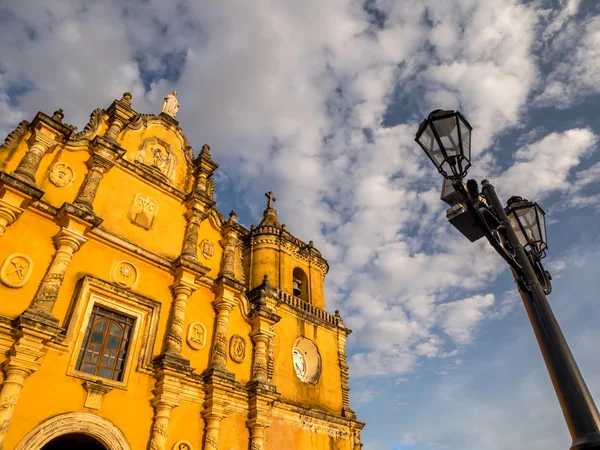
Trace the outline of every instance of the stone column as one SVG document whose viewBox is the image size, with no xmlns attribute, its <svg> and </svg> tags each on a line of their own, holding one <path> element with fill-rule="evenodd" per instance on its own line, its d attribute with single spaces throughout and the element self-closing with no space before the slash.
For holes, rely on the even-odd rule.
<svg viewBox="0 0 600 450">
<path fill-rule="evenodd" d="M 268 347 L 272 334 L 270 331 L 263 329 L 258 329 L 251 332 L 250 335 L 254 345 L 253 377 L 253 380 L 259 380 L 264 382 L 268 382 L 268 374 L 267 370 L 268 364 Z"/>
<path fill-rule="evenodd" d="M 74 202 L 74 204 L 86 210 L 91 211 L 93 210 L 93 204 L 99 185 L 104 173 L 114 165 L 113 162 L 99 155 L 94 154 L 87 163 L 89 170 L 77 196 Z"/>
<path fill-rule="evenodd" d="M 44 343 L 56 335 L 61 329 L 48 327 L 20 318 L 18 322 L 17 339 L 10 349 L 8 358 L 3 364 L 4 380 L 0 392 L 0 450 L 3 448 L 4 439 L 12 421 L 15 407 L 17 403 L 26 378 L 36 371 L 39 367 L 37 360 L 44 355 Z M 27 321 L 30 325 L 22 325 Z"/>
<path fill-rule="evenodd" d="M 5 202 L 0 199 L 0 238 L 2 237 L 8 226 L 12 225 L 20 216 L 23 212 L 23 209 L 16 207 Z"/>
<path fill-rule="evenodd" d="M 251 432 L 250 441 L 250 450 L 263 450 L 264 446 L 264 434 L 266 429 L 265 425 L 257 423 L 253 423 L 255 424 L 250 425 L 250 434 Z"/>
<path fill-rule="evenodd" d="M 155 411 L 151 433 L 151 439 L 149 445 L 149 450 L 166 450 L 166 446 L 168 437 L 168 426 L 172 409 L 177 406 L 177 404 L 159 399 L 152 402 Z"/>
<path fill-rule="evenodd" d="M 214 345 L 211 360 L 211 367 L 217 367 L 225 369 L 227 362 L 228 325 L 229 319 L 229 315 L 235 305 L 235 301 L 223 297 L 212 302 L 217 313 L 216 321 Z"/>
<path fill-rule="evenodd" d="M 223 253 L 220 275 L 232 278 L 235 278 L 235 248 L 237 244 L 237 239 L 234 233 L 229 233 L 221 242 L 221 246 L 222 244 L 224 250 Z"/>
<path fill-rule="evenodd" d="M 203 219 L 201 212 L 193 208 L 191 208 L 186 214 L 187 224 L 185 236 L 181 256 L 182 258 L 193 261 L 198 261 L 198 256 L 197 252 L 198 246 L 198 236 L 200 225 Z"/>
<path fill-rule="evenodd" d="M 55 304 L 67 269 L 74 253 L 80 249 L 81 245 L 87 242 L 87 238 L 66 228 L 62 228 L 54 239 L 54 243 L 57 250 L 54 255 L 46 273 L 35 295 L 28 308 L 32 312 L 36 312 L 47 317 L 52 317 L 52 311 Z"/>
<path fill-rule="evenodd" d="M 122 130 L 125 124 L 124 120 L 119 117 L 115 115 L 109 127 L 104 136 L 109 139 L 115 141 L 118 136 Z"/>
<path fill-rule="evenodd" d="M 17 178 L 29 184 L 36 185 L 35 176 L 44 155 L 51 150 L 57 145 L 57 142 L 49 136 L 44 134 L 37 130 L 34 130 L 28 142 L 30 147 L 19 163 L 13 174 Z"/>
<path fill-rule="evenodd" d="M 24 368 L 9 365 L 4 371 L 5 375 L 5 379 L 0 392 L 0 449 L 2 449 L 5 436 L 11 424 L 15 407 L 17 403 L 26 378 L 33 372 Z"/>
<path fill-rule="evenodd" d="M 206 413 L 204 416 L 206 422 L 205 431 L 205 439 L 204 450 L 218 450 L 218 448 L 220 425 L 223 416 L 218 414 L 212 413 Z"/>
<path fill-rule="evenodd" d="M 199 192 L 206 192 L 207 178 L 208 180 L 207 174 L 203 172 L 199 172 L 196 177 L 195 190 Z"/>
<path fill-rule="evenodd" d="M 191 295 L 198 287 L 180 279 L 179 278 L 172 287 L 174 298 L 165 344 L 165 353 L 181 355 L 187 304 L 188 300 Z"/>
<path fill-rule="evenodd" d="M 151 401 L 154 411 L 153 422 L 150 441 L 148 445 L 149 450 L 167 450 L 166 445 L 168 437 L 168 427 L 172 410 L 180 404 L 180 395 L 182 391 L 180 380 L 185 377 L 185 375 L 169 369 L 159 369 L 156 374 L 157 380 L 153 391 L 154 397 Z"/>
</svg>

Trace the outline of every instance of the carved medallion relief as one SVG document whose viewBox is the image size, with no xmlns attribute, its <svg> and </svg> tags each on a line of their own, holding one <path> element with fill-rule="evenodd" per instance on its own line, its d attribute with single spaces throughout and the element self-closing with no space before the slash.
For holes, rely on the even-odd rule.
<svg viewBox="0 0 600 450">
<path fill-rule="evenodd" d="M 215 247 L 213 243 L 209 240 L 206 239 L 201 242 L 200 246 L 202 254 L 206 259 L 211 259 L 214 257 L 215 253 Z"/>
<path fill-rule="evenodd" d="M 243 337 L 239 335 L 235 335 L 231 337 L 229 351 L 232 361 L 239 363 L 243 362 L 245 358 L 246 354 L 246 343 Z"/>
<path fill-rule="evenodd" d="M 199 350 L 205 346 L 206 340 L 206 329 L 204 325 L 200 322 L 193 322 L 188 326 L 187 337 L 187 342 L 189 347 L 195 350 Z"/>
<path fill-rule="evenodd" d="M 188 441 L 184 440 L 179 440 L 181 441 L 176 442 L 172 449 L 173 450 L 193 450 L 192 444 Z"/>
<path fill-rule="evenodd" d="M 128 261 L 117 261 L 113 266 L 111 272 L 111 277 L 112 281 L 124 287 L 128 288 L 132 288 L 136 286 L 139 278 L 139 273 L 137 269 L 134 264 Z"/>
<path fill-rule="evenodd" d="M 165 177 L 170 181 L 174 181 L 177 164 L 177 158 L 170 145 L 165 141 L 155 136 L 143 140 L 141 147 L 134 155 L 134 161 L 141 164 L 155 173 Z"/>
<path fill-rule="evenodd" d="M 75 177 L 75 173 L 73 169 L 67 164 L 62 162 L 58 162 L 53 164 L 49 170 L 49 180 L 56 186 L 60 188 L 65 188 L 70 186 L 73 184 Z"/>
<path fill-rule="evenodd" d="M 135 197 L 128 216 L 131 222 L 147 230 L 151 228 L 154 222 L 158 208 L 157 202 L 144 194 L 138 193 Z"/>
<path fill-rule="evenodd" d="M 8 287 L 15 288 L 19 288 L 25 285 L 29 279 L 31 275 L 33 267 L 33 263 L 30 257 L 24 254 L 14 253 L 6 258 L 0 269 L 0 281 Z"/>
</svg>

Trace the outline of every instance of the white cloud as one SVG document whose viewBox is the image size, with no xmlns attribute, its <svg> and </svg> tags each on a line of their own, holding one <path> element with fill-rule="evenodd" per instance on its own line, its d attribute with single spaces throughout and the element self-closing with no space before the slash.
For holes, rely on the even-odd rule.
<svg viewBox="0 0 600 450">
<path fill-rule="evenodd" d="M 469 344 L 472 340 L 474 331 L 478 324 L 482 321 L 487 310 L 494 304 L 495 298 L 493 294 L 478 295 L 449 303 L 438 305 L 437 312 L 440 318 L 440 324 L 444 332 L 450 336 L 459 345 Z"/>
<path fill-rule="evenodd" d="M 538 96 L 534 100 L 536 105 L 543 106 L 554 106 L 558 108 L 565 108 L 577 103 L 587 96 L 600 93 L 600 17 L 593 17 L 582 23 L 571 21 L 558 35 L 548 50 L 548 58 L 556 59 L 560 58 L 561 62 L 555 64 L 553 71 L 549 74 Z"/>
<path fill-rule="evenodd" d="M 516 161 L 500 178 L 498 186 L 510 186 L 511 194 L 518 194 L 534 201 L 542 198 L 552 192 L 561 191 L 567 191 L 572 187 L 569 178 L 571 170 L 580 164 L 582 158 L 594 150 L 598 140 L 597 136 L 588 128 L 569 129 L 563 133 L 554 132 L 547 135 L 541 139 L 518 150 L 515 154 Z M 587 179 L 592 174 L 576 175 L 583 179 Z"/>
</svg>

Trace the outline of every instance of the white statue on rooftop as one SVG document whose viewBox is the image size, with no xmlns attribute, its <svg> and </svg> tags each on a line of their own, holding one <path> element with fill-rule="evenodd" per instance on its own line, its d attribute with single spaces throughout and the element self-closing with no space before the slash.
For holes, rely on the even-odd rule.
<svg viewBox="0 0 600 450">
<path fill-rule="evenodd" d="M 166 114 L 174 119 L 180 106 L 178 102 L 176 97 L 177 95 L 177 91 L 173 91 L 173 92 L 167 95 L 164 99 L 161 112 Z"/>
</svg>

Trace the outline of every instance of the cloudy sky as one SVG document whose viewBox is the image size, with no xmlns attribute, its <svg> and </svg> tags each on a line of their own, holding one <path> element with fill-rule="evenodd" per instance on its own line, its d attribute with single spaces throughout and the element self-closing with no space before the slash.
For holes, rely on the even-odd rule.
<svg viewBox="0 0 600 450">
<path fill-rule="evenodd" d="M 595 0 L 342 0 L 168 1 L 3 0 L 0 4 L 0 135 L 5 136 L 19 121 L 63 107 L 66 121 L 82 128 L 93 109 L 107 106 L 127 90 L 133 93 L 133 107 L 141 113 L 159 113 L 163 95 L 176 88 L 181 106 L 177 119 L 196 150 L 208 142 L 219 168 L 216 189 L 220 211 L 236 210 L 243 224 L 258 223 L 265 205 L 264 191 L 275 191 L 280 219 L 301 239 L 314 241 L 332 265 L 327 281 L 327 308 L 340 310 L 354 332 L 350 340 L 352 401 L 360 419 L 368 423 L 363 433 L 365 450 L 434 449 L 567 449 L 571 443 L 537 345 L 505 263 L 482 242 L 469 243 L 445 221 L 444 204 L 439 201 L 440 177 L 412 140 L 418 124 L 433 108 L 460 109 L 473 126 L 474 165 L 471 176 L 491 179 L 504 199 L 516 194 L 541 202 L 547 213 L 550 252 L 546 262 L 554 276 L 554 294 L 549 298 L 593 395 L 600 401 L 599 315 L 596 281 L 600 264 L 600 153 L 598 149 L 600 84 L 600 8 Z"/>
</svg>

